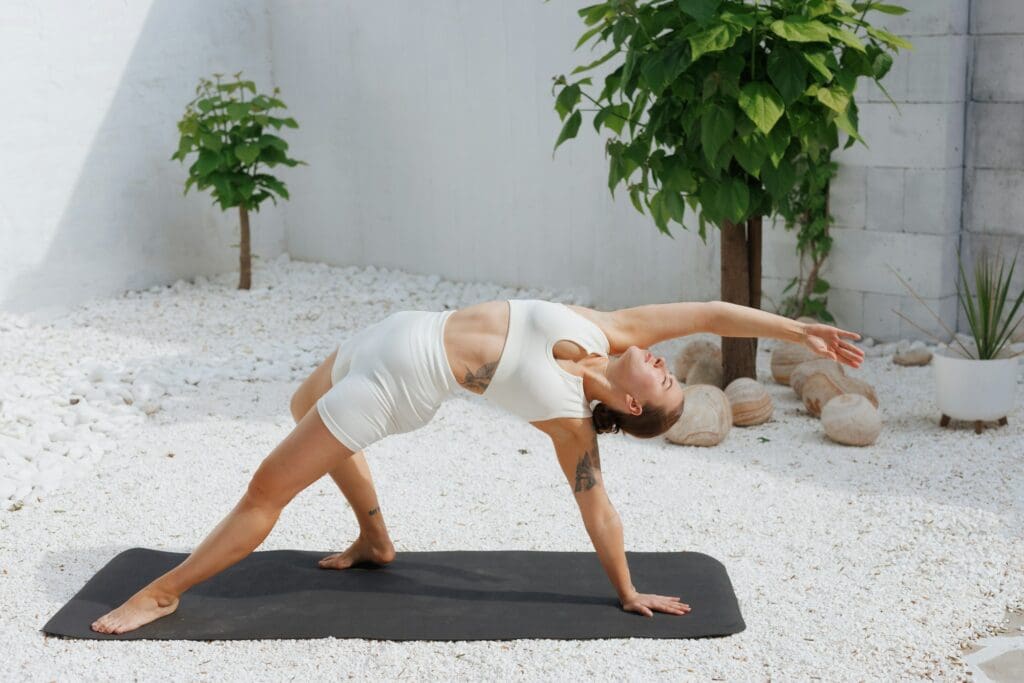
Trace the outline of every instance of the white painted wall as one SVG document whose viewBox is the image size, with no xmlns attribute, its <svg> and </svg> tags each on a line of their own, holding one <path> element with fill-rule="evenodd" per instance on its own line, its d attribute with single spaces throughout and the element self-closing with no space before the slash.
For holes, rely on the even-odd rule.
<svg viewBox="0 0 1024 683">
<path fill-rule="evenodd" d="M 59 0 L 6 0 L 0 4 L 0 77 L 4 116 L 0 140 L 0 309 L 23 312 L 193 276 L 238 269 L 238 213 L 223 213 L 206 193 L 181 196 L 188 166 L 168 159 L 178 146 L 176 123 L 194 94 L 199 75 L 242 71 L 262 89 L 272 89 L 270 40 L 266 6 L 238 0 L 179 0 L 70 2 Z M 284 225 L 272 206 L 252 217 L 255 253 L 271 258 L 284 251 Z"/>
<path fill-rule="evenodd" d="M 649 218 L 637 213 L 621 190 L 614 201 L 609 195 L 603 143 L 586 120 L 578 138 L 563 145 L 552 160 L 552 148 L 561 127 L 551 96 L 551 78 L 595 57 L 585 47 L 573 54 L 572 47 L 585 28 L 575 12 L 580 3 L 511 0 L 420 2 L 388 0 L 376 2 L 300 3 L 271 1 L 276 78 L 285 98 L 305 122 L 293 145 L 312 165 L 301 169 L 288 207 L 288 250 L 293 258 L 343 264 L 374 264 L 474 281 L 587 288 L 594 304 L 612 308 L 644 302 L 715 298 L 718 290 L 717 233 L 704 246 L 695 232 L 679 231 L 674 240 L 658 232 Z"/>
</svg>

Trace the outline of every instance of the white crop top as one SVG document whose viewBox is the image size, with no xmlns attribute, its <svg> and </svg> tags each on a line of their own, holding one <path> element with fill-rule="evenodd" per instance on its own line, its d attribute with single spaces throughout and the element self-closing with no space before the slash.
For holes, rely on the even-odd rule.
<svg viewBox="0 0 1024 683">
<path fill-rule="evenodd" d="M 489 385 L 482 396 L 530 422 L 562 417 L 588 417 L 593 414 L 584 393 L 583 379 L 570 373 L 559 365 L 553 354 L 553 347 L 559 340 L 571 340 L 589 352 L 607 356 L 610 349 L 609 341 L 600 327 L 564 304 L 535 299 L 509 299 L 509 326 L 507 339 Z"/>
</svg>

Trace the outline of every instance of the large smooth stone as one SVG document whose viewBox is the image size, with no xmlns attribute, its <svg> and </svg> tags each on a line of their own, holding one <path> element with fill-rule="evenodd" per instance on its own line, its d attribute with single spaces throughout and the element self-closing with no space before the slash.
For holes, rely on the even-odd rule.
<svg viewBox="0 0 1024 683">
<path fill-rule="evenodd" d="M 808 348 L 791 342 L 782 342 L 773 349 L 770 362 L 773 379 L 780 384 L 789 385 L 790 375 L 798 364 L 821 357 Z"/>
<path fill-rule="evenodd" d="M 678 380 L 686 382 L 691 369 L 700 359 L 710 359 L 721 365 L 722 353 L 719 345 L 711 341 L 698 339 L 690 342 L 678 353 L 674 362 L 674 373 Z"/>
<path fill-rule="evenodd" d="M 818 358 L 801 363 L 794 368 L 789 377 L 789 383 L 798 397 L 802 397 L 802 393 L 803 385 L 810 376 L 818 372 L 824 372 L 829 375 L 836 377 L 845 375 L 845 371 L 840 363 L 831 359 L 818 357 Z"/>
<path fill-rule="evenodd" d="M 732 413 L 728 399 L 723 391 L 715 386 L 701 384 L 684 388 L 684 410 L 678 421 L 666 433 L 666 438 L 673 443 L 681 445 L 708 446 L 715 446 L 724 439 L 732 424 Z"/>
<path fill-rule="evenodd" d="M 803 402 L 808 412 L 816 417 L 820 416 L 821 410 L 831 399 L 839 395 L 852 393 L 864 396 L 873 406 L 877 407 L 878 400 L 872 387 L 865 382 L 848 376 L 834 376 L 821 372 L 813 374 L 804 384 L 802 396 Z"/>
<path fill-rule="evenodd" d="M 847 445 L 864 446 L 874 443 L 881 431 L 881 419 L 877 408 L 866 398 L 860 394 L 849 393 L 836 396 L 827 402 L 821 412 L 821 422 L 827 436 L 835 442 Z"/>
<path fill-rule="evenodd" d="M 699 359 L 690 368 L 685 380 L 687 385 L 698 385 L 703 384 L 710 385 L 721 388 L 723 381 L 723 368 L 720 359 L 715 359 L 711 357 L 704 357 Z"/>
<path fill-rule="evenodd" d="M 726 396 L 729 400 L 732 412 L 734 426 L 749 426 L 763 423 L 771 418 L 773 411 L 773 402 L 765 387 L 755 380 L 747 377 L 736 378 L 725 389 Z"/>
</svg>

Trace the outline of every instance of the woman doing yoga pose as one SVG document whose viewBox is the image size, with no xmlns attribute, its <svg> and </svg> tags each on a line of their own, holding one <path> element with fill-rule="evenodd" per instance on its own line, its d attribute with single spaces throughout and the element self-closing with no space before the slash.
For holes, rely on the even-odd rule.
<svg viewBox="0 0 1024 683">
<path fill-rule="evenodd" d="M 453 311 L 399 311 L 366 328 L 341 344 L 300 386 L 290 404 L 297 425 L 261 463 L 235 507 L 184 561 L 140 590 L 124 603 L 92 623 L 94 631 L 122 634 L 175 611 L 181 593 L 241 560 L 261 544 L 292 497 L 328 473 L 348 500 L 358 520 L 360 534 L 349 549 L 319 560 L 322 568 L 344 569 L 361 562 L 388 564 L 395 555 L 362 450 L 389 434 L 408 432 L 429 422 L 445 397 L 459 387 L 493 401 L 548 434 L 601 563 L 617 593 L 623 609 L 650 617 L 656 611 L 679 615 L 691 610 L 679 597 L 638 593 L 629 578 L 620 519 L 604 490 L 596 434 L 621 431 L 643 439 L 663 434 L 682 413 L 683 392 L 664 360 L 645 349 L 661 341 L 702 332 L 728 337 L 771 337 L 805 345 L 818 354 L 858 368 L 864 353 L 845 339 L 860 335 L 823 324 L 808 324 L 747 307 L 717 301 L 651 304 L 609 312 L 533 299 L 484 302 Z"/>
</svg>

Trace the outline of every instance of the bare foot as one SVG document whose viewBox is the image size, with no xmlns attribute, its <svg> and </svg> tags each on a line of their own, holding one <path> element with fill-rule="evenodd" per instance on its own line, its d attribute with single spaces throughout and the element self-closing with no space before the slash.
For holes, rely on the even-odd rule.
<svg viewBox="0 0 1024 683">
<path fill-rule="evenodd" d="M 388 564 L 395 559 L 395 551 L 390 539 L 378 540 L 369 540 L 360 535 L 356 540 L 346 551 L 330 555 L 320 560 L 318 565 L 322 568 L 333 569 L 345 569 L 362 562 L 370 562 L 380 565 Z"/>
<path fill-rule="evenodd" d="M 170 594 L 154 592 L 143 589 L 137 593 L 119 607 L 93 622 L 91 628 L 96 632 L 117 634 L 127 632 L 174 612 L 178 605 L 178 598 Z"/>
</svg>

